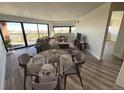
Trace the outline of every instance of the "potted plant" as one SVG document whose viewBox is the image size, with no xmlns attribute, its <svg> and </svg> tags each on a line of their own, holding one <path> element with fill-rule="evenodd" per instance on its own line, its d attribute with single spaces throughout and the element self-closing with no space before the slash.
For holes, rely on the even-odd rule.
<svg viewBox="0 0 124 93">
<path fill-rule="evenodd" d="M 12 46 L 11 41 L 9 37 L 5 37 L 7 38 L 3 41 L 3 43 L 8 50 L 11 50 Z"/>
</svg>

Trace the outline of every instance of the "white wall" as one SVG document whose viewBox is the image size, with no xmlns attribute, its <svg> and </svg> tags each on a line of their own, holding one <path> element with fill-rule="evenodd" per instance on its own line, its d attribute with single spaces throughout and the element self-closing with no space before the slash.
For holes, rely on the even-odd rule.
<svg viewBox="0 0 124 93">
<path fill-rule="evenodd" d="M 115 46 L 114 51 L 114 55 L 120 58 L 120 59 L 124 59 L 124 15 L 122 21 L 120 28 L 120 31 L 119 31 L 117 40 Z"/>
<path fill-rule="evenodd" d="M 107 23 L 109 13 L 110 7 L 110 3 L 106 3 L 101 6 L 90 12 L 90 13 L 83 17 L 79 19 L 79 24 L 76 25 L 76 30 L 77 32 L 81 32 L 84 36 L 85 34 L 87 38 L 87 42 L 89 46 L 89 49 L 88 49 L 90 53 L 91 53 L 97 58 L 100 60 L 101 58 L 101 54 L 103 42 L 104 37 Z"/>
<path fill-rule="evenodd" d="M 6 51 L 2 43 L 2 39 L 0 34 L 0 89 L 3 89 L 4 87 L 4 81 L 5 71 L 6 57 Z"/>
<path fill-rule="evenodd" d="M 124 88 L 124 61 L 123 63 L 120 70 L 118 77 L 116 81 L 116 84 Z"/>
</svg>

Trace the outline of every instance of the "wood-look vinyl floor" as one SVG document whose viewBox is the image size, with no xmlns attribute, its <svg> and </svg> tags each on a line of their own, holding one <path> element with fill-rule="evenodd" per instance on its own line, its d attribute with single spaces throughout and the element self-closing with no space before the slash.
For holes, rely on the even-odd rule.
<svg viewBox="0 0 124 93">
<path fill-rule="evenodd" d="M 66 89 L 71 90 L 81 90 L 79 89 L 88 90 L 112 90 L 123 89 L 115 84 L 120 68 L 122 64 L 122 61 L 115 57 L 111 55 L 112 51 L 111 52 L 113 44 L 114 43 L 108 42 L 105 51 L 107 53 L 104 53 L 104 59 L 101 61 L 99 61 L 89 53 L 88 52 L 84 53 L 86 54 L 86 63 L 83 65 L 82 65 L 80 69 L 81 73 L 82 81 L 84 85 L 84 88 L 81 87 L 80 82 L 77 76 L 75 75 L 69 76 L 67 79 L 67 85 Z M 11 55 L 7 55 L 6 69 L 5 80 L 5 90 L 23 90 L 23 71 L 18 65 L 17 59 L 19 55 L 26 52 L 33 56 L 34 55 L 36 54 L 36 51 L 34 47 L 29 47 L 31 48 L 22 49 L 14 51 L 13 52 Z M 28 82 L 30 82 L 30 78 L 29 76 L 27 83 L 27 89 L 31 89 L 31 84 Z M 61 84 L 63 90 L 63 81 L 61 81 Z M 107 49 L 109 49 L 110 52 L 108 53 Z"/>
</svg>

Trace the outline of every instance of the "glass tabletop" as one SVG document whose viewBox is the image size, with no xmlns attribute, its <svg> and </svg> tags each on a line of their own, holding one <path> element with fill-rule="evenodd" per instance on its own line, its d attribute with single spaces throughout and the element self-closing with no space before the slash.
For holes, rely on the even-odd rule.
<svg viewBox="0 0 124 93">
<path fill-rule="evenodd" d="M 72 49 L 74 48 L 70 49 L 67 49 L 69 50 L 63 49 L 53 49 L 44 51 L 39 53 L 33 57 L 31 59 L 29 63 L 29 64 L 33 64 L 36 65 L 37 63 L 37 66 L 32 68 L 35 69 L 40 68 L 40 69 L 38 73 L 37 71 L 37 74 L 40 73 L 41 70 L 42 73 L 43 71 L 43 69 L 41 69 L 44 64 L 51 64 L 55 69 L 55 70 L 53 73 L 51 70 L 52 74 L 56 75 L 57 74 L 62 74 L 63 72 L 64 71 L 69 69 L 74 63 L 73 61 L 75 60 L 71 59 L 73 58 L 71 57 L 76 55 L 78 59 L 79 60 L 83 60 L 84 58 L 84 53 L 83 53 L 80 51 L 76 49 Z M 69 65 L 65 67 L 63 71 L 63 68 L 64 64 L 66 64 L 67 62 Z M 50 65 L 46 66 L 49 68 Z M 77 62 L 76 60 L 75 62 Z M 39 74 L 40 76 L 41 74 Z"/>
</svg>

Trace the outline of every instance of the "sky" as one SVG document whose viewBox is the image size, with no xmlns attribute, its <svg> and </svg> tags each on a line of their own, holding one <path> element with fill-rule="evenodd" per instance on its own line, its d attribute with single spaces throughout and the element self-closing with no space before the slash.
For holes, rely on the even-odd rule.
<svg viewBox="0 0 124 93">
<path fill-rule="evenodd" d="M 11 31 L 15 30 L 16 31 L 22 31 L 21 26 L 21 24 L 19 23 L 13 23 L 7 22 L 7 29 Z M 24 29 L 27 30 L 37 30 L 37 25 L 36 24 L 32 24 L 24 23 Z M 39 29 L 40 31 L 40 29 L 45 30 L 47 29 L 47 25 L 43 24 L 40 24 L 38 25 Z"/>
</svg>

